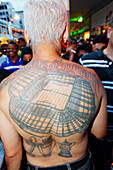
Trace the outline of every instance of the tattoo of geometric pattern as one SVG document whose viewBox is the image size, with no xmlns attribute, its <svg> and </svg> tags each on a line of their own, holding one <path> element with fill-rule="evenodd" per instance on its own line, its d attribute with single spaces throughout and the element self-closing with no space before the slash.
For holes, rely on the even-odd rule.
<svg viewBox="0 0 113 170">
<path fill-rule="evenodd" d="M 59 71 L 58 67 L 51 65 L 49 66 L 46 64 L 44 62 L 42 66 L 40 61 L 37 67 L 34 64 L 31 68 L 26 69 L 18 75 L 19 76 L 10 82 L 9 89 L 9 94 L 10 98 L 9 107 L 9 113 L 12 118 L 22 130 L 30 134 L 38 137 L 42 134 L 52 134 L 58 137 L 67 137 L 77 133 L 85 132 L 87 128 L 95 113 L 95 99 L 93 91 L 90 82 L 85 78 L 72 72 L 69 74 L 64 65 L 60 65 L 61 70 Z"/>
<path fill-rule="evenodd" d="M 14 122 L 25 132 L 30 135 L 29 140 L 24 141 L 29 145 L 29 151 L 30 155 L 34 157 L 33 152 L 37 147 L 41 154 L 45 157 L 51 156 L 53 150 L 56 144 L 58 144 L 60 151 L 58 155 L 62 157 L 68 158 L 72 157 L 71 153 L 71 149 L 77 142 L 71 142 L 65 137 L 69 137 L 78 133 L 84 133 L 87 129 L 95 114 L 95 108 L 96 110 L 94 93 L 98 84 L 98 79 L 96 79 L 95 75 L 86 72 L 85 69 L 76 65 L 76 69 L 74 64 L 66 64 L 65 62 L 59 61 L 51 62 L 38 60 L 37 62 L 33 61 L 22 69 L 21 69 L 11 76 L 8 91 L 10 100 L 9 101 L 9 113 Z M 60 138 L 64 138 L 64 143 L 57 142 L 55 137 Z M 44 139 L 39 143 L 37 138 Z M 47 134 L 51 137 L 44 137 L 42 136 Z M 7 84 L 7 81 L 3 86 L 4 88 Z"/>
</svg>

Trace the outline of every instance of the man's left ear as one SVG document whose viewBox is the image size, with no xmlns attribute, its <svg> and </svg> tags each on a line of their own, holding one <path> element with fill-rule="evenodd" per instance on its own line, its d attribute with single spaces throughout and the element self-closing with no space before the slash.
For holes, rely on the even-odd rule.
<svg viewBox="0 0 113 170">
<path fill-rule="evenodd" d="M 27 44 L 30 40 L 30 38 L 25 28 L 24 30 L 24 36 L 27 42 Z"/>
<path fill-rule="evenodd" d="M 66 42 L 69 36 L 69 28 L 70 27 L 66 26 L 63 36 L 64 43 L 65 42 Z"/>
<path fill-rule="evenodd" d="M 109 39 L 113 30 L 112 29 L 111 27 L 108 27 L 107 32 L 107 38 Z"/>
</svg>

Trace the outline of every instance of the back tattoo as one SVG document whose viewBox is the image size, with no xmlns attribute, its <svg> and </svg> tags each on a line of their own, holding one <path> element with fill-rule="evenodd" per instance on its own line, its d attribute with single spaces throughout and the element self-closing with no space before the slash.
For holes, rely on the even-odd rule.
<svg viewBox="0 0 113 170">
<path fill-rule="evenodd" d="M 70 152 L 71 148 L 77 142 L 70 142 L 65 138 L 78 133 L 84 133 L 87 129 L 91 121 L 95 114 L 95 98 L 94 93 L 92 89 L 91 83 L 96 87 L 96 78 L 91 74 L 86 72 L 74 64 L 68 64 L 61 61 L 50 62 L 41 60 L 33 61 L 23 68 L 18 71 L 10 82 L 8 91 L 10 99 L 9 104 L 9 113 L 14 122 L 25 132 L 32 136 L 25 142 L 32 146 L 30 152 L 31 154 L 36 146 L 44 157 L 48 155 L 50 156 L 53 149 L 56 144 L 56 140 L 51 137 L 48 139 L 42 140 L 42 144 L 52 143 L 52 148 L 48 150 L 50 150 L 49 154 L 45 155 L 41 149 L 42 145 L 37 142 L 36 138 L 42 136 L 42 134 L 50 134 L 60 138 L 64 137 L 64 143 L 57 143 L 61 151 L 58 156 L 68 157 L 72 156 Z M 67 146 L 66 149 L 62 146 Z"/>
</svg>

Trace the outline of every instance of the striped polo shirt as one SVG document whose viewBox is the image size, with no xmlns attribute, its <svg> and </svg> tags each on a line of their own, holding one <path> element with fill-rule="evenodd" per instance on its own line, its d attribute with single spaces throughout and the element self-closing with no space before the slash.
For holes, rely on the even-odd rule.
<svg viewBox="0 0 113 170">
<path fill-rule="evenodd" d="M 21 68 L 23 67 L 21 66 L 24 66 L 22 59 L 18 56 L 18 58 L 15 62 L 14 64 L 10 59 L 9 57 L 3 64 L 2 62 L 1 68 L 8 70 L 11 74 L 12 73 L 16 71 Z"/>
<path fill-rule="evenodd" d="M 113 64 L 111 60 L 103 53 L 103 51 L 105 47 L 102 47 L 101 49 L 95 52 L 89 53 L 82 56 L 79 60 L 79 64 L 80 64 L 85 67 L 93 69 L 97 74 L 102 82 L 107 94 L 107 104 L 108 120 L 108 130 L 113 130 Z"/>
</svg>

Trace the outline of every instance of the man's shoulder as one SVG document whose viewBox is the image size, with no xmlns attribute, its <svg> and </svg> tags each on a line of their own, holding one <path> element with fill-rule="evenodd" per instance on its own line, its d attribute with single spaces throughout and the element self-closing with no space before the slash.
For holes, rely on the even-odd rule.
<svg viewBox="0 0 113 170">
<path fill-rule="evenodd" d="M 104 60 L 104 58 L 103 49 L 101 49 L 99 50 L 94 52 L 88 53 L 82 56 L 79 60 L 79 64 L 80 64 L 86 67 L 87 64 L 90 64 L 99 62 L 103 60 Z"/>
<path fill-rule="evenodd" d="M 85 80 L 89 81 L 91 84 L 95 82 L 98 84 L 99 80 L 98 81 L 98 77 L 94 70 L 90 68 L 84 67 L 82 65 L 75 63 L 74 62 L 73 69 L 75 71 L 75 75 L 77 75 Z"/>
<path fill-rule="evenodd" d="M 89 60 L 98 59 L 102 56 L 102 52 L 100 51 L 96 51 L 94 52 L 88 53 L 83 55 L 81 58 L 83 60 L 88 60 L 91 59 Z"/>
<path fill-rule="evenodd" d="M 8 58 L 7 55 L 3 54 L 2 54 L 1 58 Z"/>
<path fill-rule="evenodd" d="M 17 78 L 16 73 L 16 72 L 11 74 L 1 82 L 0 87 L 0 92 L 13 81 L 16 76 Z"/>
<path fill-rule="evenodd" d="M 91 60 L 96 59 L 101 59 L 103 55 L 103 52 L 104 48 L 102 48 L 98 50 L 90 53 L 85 54 L 80 58 L 85 59 L 93 59 Z"/>
<path fill-rule="evenodd" d="M 24 65 L 21 57 L 19 55 L 18 58 L 16 62 L 18 65 L 20 64 Z"/>
</svg>

